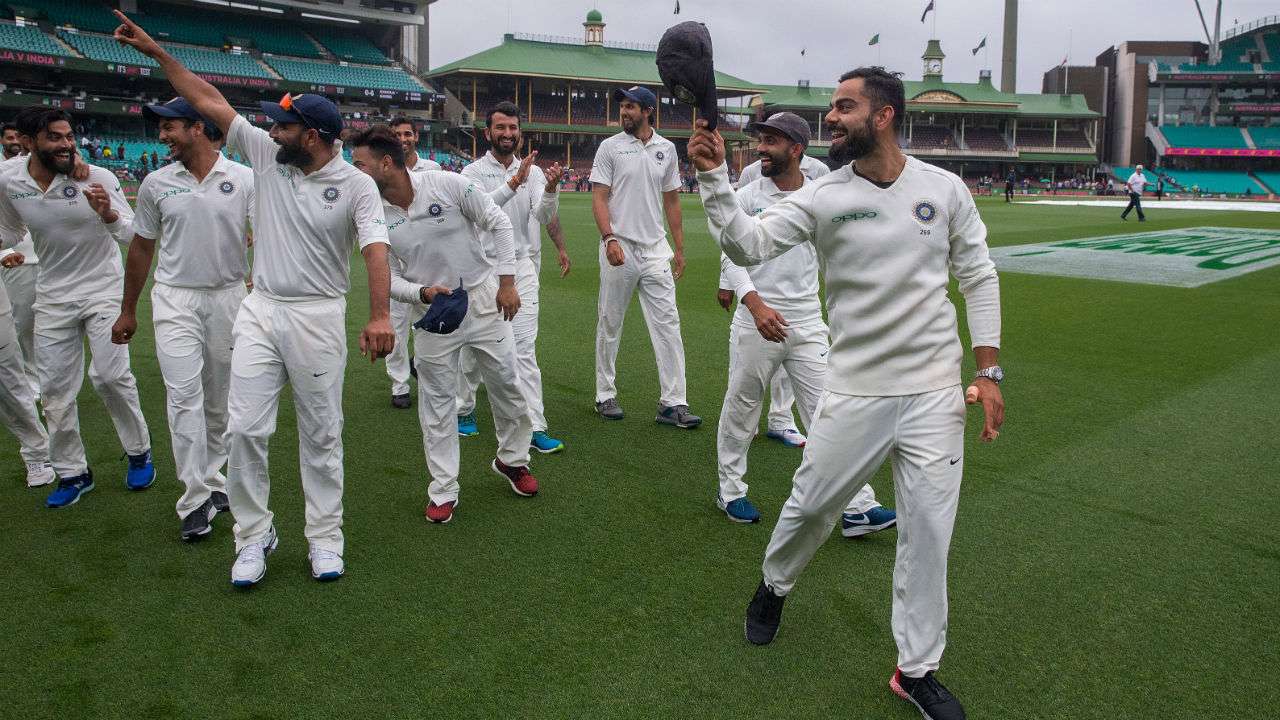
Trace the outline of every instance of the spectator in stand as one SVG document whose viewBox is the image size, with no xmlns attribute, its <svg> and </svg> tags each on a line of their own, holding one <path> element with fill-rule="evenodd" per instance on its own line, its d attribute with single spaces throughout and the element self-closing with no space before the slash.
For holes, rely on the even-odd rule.
<svg viewBox="0 0 1280 720">
<path fill-rule="evenodd" d="M 126 148 L 122 141 L 118 146 L 116 151 L 116 155 L 117 159 L 122 160 L 126 160 Z"/>
<path fill-rule="evenodd" d="M 151 154 L 151 159 L 152 167 L 157 169 L 160 167 L 159 163 L 159 159 L 157 153 L 153 150 Z"/>
<path fill-rule="evenodd" d="M 1014 188 L 1017 181 L 1015 173 L 1013 169 L 1009 169 L 1006 179 L 1005 198 L 1007 203 L 1011 202 L 1014 192 Z"/>
<path fill-rule="evenodd" d="M 102 149 L 102 155 L 103 159 L 107 159 L 107 160 L 111 159 L 113 155 L 112 150 L 109 145 Z"/>
<path fill-rule="evenodd" d="M 91 158 L 95 159 L 101 156 L 103 148 L 99 139 L 95 138 L 92 142 L 91 149 Z"/>
</svg>

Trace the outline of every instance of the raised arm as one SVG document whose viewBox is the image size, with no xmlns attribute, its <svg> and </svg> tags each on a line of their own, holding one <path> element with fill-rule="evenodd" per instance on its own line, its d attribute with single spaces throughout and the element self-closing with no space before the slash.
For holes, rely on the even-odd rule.
<svg viewBox="0 0 1280 720">
<path fill-rule="evenodd" d="M 217 89 L 194 74 L 168 53 L 139 26 L 118 10 L 112 10 L 122 23 L 114 32 L 115 39 L 121 43 L 130 46 L 156 61 L 177 93 L 186 99 L 202 115 L 217 125 L 224 135 L 228 134 L 231 123 L 236 116 L 236 112 Z"/>
</svg>

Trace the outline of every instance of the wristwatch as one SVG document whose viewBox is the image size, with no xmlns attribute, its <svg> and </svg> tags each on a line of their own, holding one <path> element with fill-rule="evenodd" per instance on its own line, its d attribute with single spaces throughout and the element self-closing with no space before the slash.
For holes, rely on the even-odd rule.
<svg viewBox="0 0 1280 720">
<path fill-rule="evenodd" d="M 994 382 L 998 385 L 1001 383 L 1004 378 L 1004 374 L 1002 368 L 997 365 L 976 371 L 976 378 L 986 378 Z"/>
</svg>

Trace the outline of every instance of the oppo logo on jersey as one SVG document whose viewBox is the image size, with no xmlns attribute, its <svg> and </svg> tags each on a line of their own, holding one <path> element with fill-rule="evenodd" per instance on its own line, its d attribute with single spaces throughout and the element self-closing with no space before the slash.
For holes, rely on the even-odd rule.
<svg viewBox="0 0 1280 720">
<path fill-rule="evenodd" d="M 862 210 L 838 216 L 832 218 L 832 223 L 838 224 L 849 221 L 856 221 L 864 219 L 872 219 L 877 217 L 877 212 L 873 210 Z"/>
<path fill-rule="evenodd" d="M 189 194 L 192 192 L 187 188 L 174 188 L 162 193 L 157 197 L 157 201 L 181 194 Z"/>
<path fill-rule="evenodd" d="M 34 191 L 30 192 L 11 194 L 8 196 L 10 200 L 16 200 L 36 197 L 40 196 L 40 193 Z"/>
</svg>

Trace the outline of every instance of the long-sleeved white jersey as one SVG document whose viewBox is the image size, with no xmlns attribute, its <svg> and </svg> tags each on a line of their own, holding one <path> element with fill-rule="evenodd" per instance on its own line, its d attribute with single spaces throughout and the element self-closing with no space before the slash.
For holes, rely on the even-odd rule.
<svg viewBox="0 0 1280 720">
<path fill-rule="evenodd" d="M 47 189 L 42 190 L 30 174 L 28 163 L 24 162 L 14 171 L 0 180 L 0 246 L 12 248 L 29 232 L 41 260 L 35 284 L 38 302 L 52 303 L 101 298 L 119 298 L 122 292 L 123 268 L 118 244 L 127 245 L 132 236 L 133 211 L 124 196 L 118 179 L 105 169 L 91 165 L 88 179 L 81 182 L 60 174 L 55 176 Z M 100 184 L 106 191 L 119 218 L 110 225 L 104 224 L 83 193 L 92 184 Z"/>
<path fill-rule="evenodd" d="M 458 174 L 445 172 L 410 173 L 414 196 L 407 210 L 385 202 L 384 207 L 393 258 L 399 262 L 390 262 L 392 276 L 391 295 L 394 299 L 417 306 L 421 305 L 419 289 L 435 285 L 455 288 L 460 281 L 469 292 L 492 280 L 495 275 L 515 275 L 515 259 L 513 235 L 510 219 L 479 186 Z M 481 240 L 481 232 L 492 232 L 496 259 L 488 257 Z"/>
<path fill-rule="evenodd" d="M 816 249 L 812 243 L 804 243 L 796 246 L 778 256 L 747 268 L 737 265 L 722 252 L 720 288 L 733 290 L 740 300 L 753 290 L 768 305 L 793 324 L 819 319 L 822 315 L 819 294 L 819 265 Z M 753 216 L 758 214 L 789 195 L 789 191 L 780 190 L 771 178 L 760 178 L 736 191 L 736 198 L 743 211 Z M 733 320 L 740 325 L 753 326 L 754 321 L 748 308 L 740 302 Z"/>
<path fill-rule="evenodd" d="M 12 247 L 13 251 L 23 254 L 24 258 L 24 265 L 37 265 L 39 261 L 38 255 L 35 250 L 33 242 L 28 231 L 24 236 L 22 240 Z M 0 178 L 6 177 L 27 162 L 29 155 L 23 154 L 0 162 Z"/>
<path fill-rule="evenodd" d="M 509 166 L 504 166 L 490 151 L 464 168 L 461 174 L 479 185 L 510 218 L 513 228 L 516 258 L 538 257 L 541 250 L 541 226 L 550 222 L 558 210 L 559 192 L 545 193 L 546 177 L 542 170 L 534 164 L 531 168 L 526 182 L 513 192 L 508 184 L 509 180 L 518 173 L 520 160 L 514 157 Z M 492 238 L 485 238 L 486 247 L 492 250 Z"/>
<path fill-rule="evenodd" d="M 758 264 L 803 243 L 813 243 L 822 262 L 832 339 L 827 386 L 833 392 L 858 396 L 897 396 L 923 393 L 960 384 L 961 351 L 955 310 L 947 294 L 949 273 L 955 276 L 966 299 L 968 323 L 973 346 L 1000 346 L 999 284 L 986 244 L 986 229 L 964 183 L 953 174 L 908 156 L 902 174 L 886 189 L 855 174 L 851 164 L 808 184 L 753 217 L 741 209 L 732 191 L 725 166 L 698 175 L 711 233 L 731 260 L 742 265 Z"/>
</svg>

